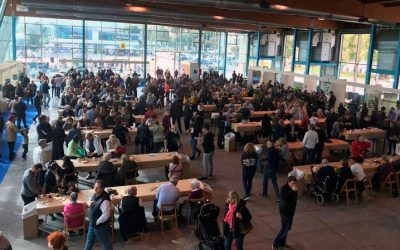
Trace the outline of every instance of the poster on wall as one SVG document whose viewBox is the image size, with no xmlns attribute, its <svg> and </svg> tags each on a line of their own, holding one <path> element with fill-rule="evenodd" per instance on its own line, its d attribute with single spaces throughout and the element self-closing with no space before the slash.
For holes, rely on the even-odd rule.
<svg viewBox="0 0 400 250">
<path fill-rule="evenodd" d="M 324 91 L 325 94 L 329 94 L 332 89 L 332 85 L 331 82 L 324 81 L 320 81 L 320 89 Z"/>
<path fill-rule="evenodd" d="M 381 93 L 375 92 L 367 92 L 366 95 L 366 100 L 367 108 L 373 110 L 374 110 L 378 109 L 379 105 L 379 104 Z"/>
<path fill-rule="evenodd" d="M 252 83 L 255 84 L 259 84 L 261 80 L 261 71 L 253 71 L 252 74 Z"/>
</svg>

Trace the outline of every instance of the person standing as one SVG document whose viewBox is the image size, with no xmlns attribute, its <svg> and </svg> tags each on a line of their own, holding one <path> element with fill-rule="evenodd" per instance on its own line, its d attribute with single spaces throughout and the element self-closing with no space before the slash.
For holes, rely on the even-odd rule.
<svg viewBox="0 0 400 250">
<path fill-rule="evenodd" d="M 41 193 L 41 187 L 38 185 L 36 175 L 37 174 L 42 171 L 42 167 L 43 168 L 41 164 L 34 164 L 32 167 L 26 170 L 23 176 L 21 192 L 21 197 L 24 203 L 24 206 L 34 201 L 36 197 L 40 195 Z"/>
<path fill-rule="evenodd" d="M 33 100 L 33 104 L 37 112 L 37 114 L 34 118 L 33 116 L 33 122 L 36 123 L 36 119 L 41 116 L 42 107 L 40 106 L 42 106 L 42 102 L 43 96 L 40 90 L 36 95 Z"/>
<path fill-rule="evenodd" d="M 58 160 L 63 158 L 64 156 L 64 144 L 66 137 L 64 129 L 62 128 L 63 124 L 62 121 L 58 120 L 56 122 L 56 126 L 53 130 L 52 135 L 52 143 L 53 141 L 52 150 L 52 160 Z"/>
<path fill-rule="evenodd" d="M 19 96 L 18 101 L 15 105 L 15 110 L 17 118 L 17 125 L 19 130 L 21 127 L 21 119 L 24 125 L 24 128 L 27 128 L 26 116 L 26 112 L 27 106 L 23 101 L 23 98 Z"/>
<path fill-rule="evenodd" d="M 210 130 L 210 126 L 209 124 L 205 124 L 202 130 L 204 136 L 203 138 L 203 142 L 202 144 L 204 153 L 203 154 L 203 176 L 198 179 L 201 180 L 207 180 L 207 178 L 212 179 L 213 177 L 213 157 L 215 148 L 214 143 L 214 135 Z"/>
<path fill-rule="evenodd" d="M 15 156 L 14 150 L 17 137 L 18 129 L 16 125 L 15 124 L 15 117 L 14 115 L 10 115 L 6 124 L 5 125 L 6 135 L 6 139 L 8 144 L 9 152 L 9 161 L 10 161 L 14 160 Z"/>
<path fill-rule="evenodd" d="M 2 116 L 0 116 L 0 148 L 2 148 L 2 143 L 3 145 L 2 140 L 3 136 L 3 132 L 5 125 L 4 120 Z M 0 159 L 2 156 L 0 151 L 0 153 Z"/>
<path fill-rule="evenodd" d="M 234 238 L 236 242 L 236 250 L 244 250 L 243 246 L 245 234 L 243 231 L 244 227 L 250 225 L 252 217 L 249 211 L 246 206 L 246 202 L 238 197 L 240 196 L 234 191 L 230 191 L 225 206 L 224 218 L 223 223 L 223 228 L 224 242 L 225 250 L 230 250 Z"/>
<path fill-rule="evenodd" d="M 40 87 L 41 92 L 43 93 L 44 107 L 49 107 L 50 97 L 49 91 L 50 89 L 48 82 L 48 80 L 44 80 L 41 86 Z"/>
<path fill-rule="evenodd" d="M 291 228 L 292 224 L 297 202 L 297 190 L 298 190 L 296 177 L 292 176 L 289 176 L 287 182 L 281 188 L 281 195 L 282 199 L 280 202 L 279 209 L 281 220 L 281 224 L 282 226 L 272 245 L 272 250 L 276 250 L 286 247 L 286 241 L 287 235 Z"/>
<path fill-rule="evenodd" d="M 52 138 L 52 128 L 46 115 L 43 115 L 39 116 L 39 123 L 36 129 L 38 136 L 38 140 L 42 139 L 46 139 L 48 141 L 46 142 L 51 142 Z"/>
<path fill-rule="evenodd" d="M 164 150 L 167 150 L 167 152 L 171 152 L 178 151 L 182 144 L 180 140 L 180 136 L 177 130 L 177 128 L 176 124 L 173 124 L 171 128 L 167 133 L 166 131 L 166 135 L 164 139 Z"/>
<path fill-rule="evenodd" d="M 195 159 L 196 151 L 199 159 L 201 152 L 201 150 L 197 148 L 197 144 L 201 129 L 200 128 L 196 122 L 196 118 L 192 117 L 190 120 L 190 125 L 188 131 L 190 133 L 191 137 L 190 143 L 191 145 L 192 153 L 190 159 L 190 160 L 194 160 Z"/>
<path fill-rule="evenodd" d="M 89 209 L 89 225 L 86 242 L 84 250 L 92 250 L 96 239 L 101 243 L 103 249 L 107 250 L 111 250 L 113 249 L 108 235 L 109 219 L 111 215 L 111 204 L 109 194 L 105 191 L 105 187 L 102 181 L 98 180 L 95 184 L 94 189 L 95 193 L 91 199 L 88 203 Z"/>
<path fill-rule="evenodd" d="M 250 142 L 245 145 L 244 150 L 244 151 L 241 156 L 241 162 L 243 167 L 242 170 L 242 179 L 245 193 L 245 197 L 244 200 L 246 201 L 250 198 L 251 194 L 252 185 L 252 181 L 256 171 L 256 167 L 258 160 L 258 155 L 255 148 L 254 144 Z"/>
<path fill-rule="evenodd" d="M 25 161 L 27 158 L 28 146 L 29 142 L 28 131 L 25 127 L 24 129 L 21 129 L 20 132 L 22 134 L 23 138 L 22 146 L 24 151 L 23 150 L 22 157 Z M 0 134 L 1 135 L 1 132 Z M 1 136 L 0 137 L 1 139 Z"/>
<path fill-rule="evenodd" d="M 268 157 L 265 163 L 264 177 L 263 182 L 263 190 L 262 195 L 266 197 L 267 197 L 268 193 L 268 180 L 271 179 L 275 192 L 275 197 L 277 202 L 281 201 L 280 200 L 279 188 L 277 182 L 277 174 L 279 166 L 279 152 L 271 141 L 267 141 L 267 152 Z"/>
<path fill-rule="evenodd" d="M 180 133 L 182 133 L 181 117 L 183 116 L 183 110 L 182 99 L 178 98 L 177 97 L 171 105 L 171 109 L 172 123 L 175 124 L 177 123 L 179 130 Z"/>
<path fill-rule="evenodd" d="M 303 164 L 310 164 L 312 163 L 314 159 L 314 155 L 315 147 L 319 141 L 318 137 L 318 133 L 315 131 L 314 126 L 315 125 L 312 124 L 308 125 L 308 130 L 305 134 L 303 140 L 303 146 L 304 144 L 303 153 Z"/>
</svg>

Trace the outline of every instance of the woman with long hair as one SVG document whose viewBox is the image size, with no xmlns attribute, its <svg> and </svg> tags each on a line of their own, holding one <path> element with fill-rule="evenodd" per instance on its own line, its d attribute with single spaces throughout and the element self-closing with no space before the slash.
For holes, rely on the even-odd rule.
<svg viewBox="0 0 400 250">
<path fill-rule="evenodd" d="M 242 169 L 242 179 L 245 193 L 245 197 L 244 200 L 248 200 L 250 198 L 252 186 L 252 181 L 256 171 L 256 168 L 258 160 L 258 155 L 255 148 L 254 144 L 250 142 L 245 145 L 244 150 L 241 157 Z"/>
<path fill-rule="evenodd" d="M 247 208 L 244 200 L 240 199 L 239 195 L 234 191 L 230 191 L 225 206 L 223 225 L 223 233 L 225 240 L 225 250 L 230 250 L 231 248 L 232 242 L 235 238 L 236 244 L 236 250 L 243 250 L 243 246 L 245 234 L 247 229 L 251 223 L 252 216 Z"/>
</svg>

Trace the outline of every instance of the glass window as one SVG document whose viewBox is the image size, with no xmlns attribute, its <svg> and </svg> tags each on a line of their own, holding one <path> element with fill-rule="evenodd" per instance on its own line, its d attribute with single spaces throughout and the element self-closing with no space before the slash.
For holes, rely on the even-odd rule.
<svg viewBox="0 0 400 250">
<path fill-rule="evenodd" d="M 366 66 L 368 58 L 368 49 L 370 45 L 370 34 L 343 34 L 342 39 L 340 56 L 339 73 L 339 79 L 345 79 L 350 82 L 365 83 L 366 70 Z"/>
<path fill-rule="evenodd" d="M 301 64 L 295 64 L 294 71 L 296 73 L 301 74 L 305 74 L 305 72 L 306 66 Z"/>
<path fill-rule="evenodd" d="M 291 69 L 292 63 L 293 45 L 293 35 L 287 35 L 285 36 L 284 45 L 283 61 L 284 65 L 284 71 L 290 71 Z"/>
<path fill-rule="evenodd" d="M 238 74 L 242 74 L 247 77 L 247 71 L 246 66 L 247 60 L 248 38 L 248 34 L 246 33 L 243 34 L 239 33 L 228 33 L 227 57 L 226 66 L 226 76 L 230 77 L 234 70 Z M 251 66 L 250 61 L 248 66 Z M 256 59 L 254 65 L 256 64 Z"/>
</svg>

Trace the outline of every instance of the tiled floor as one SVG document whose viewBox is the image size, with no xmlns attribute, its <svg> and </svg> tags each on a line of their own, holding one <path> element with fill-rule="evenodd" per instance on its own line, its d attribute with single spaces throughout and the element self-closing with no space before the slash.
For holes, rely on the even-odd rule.
<svg viewBox="0 0 400 250">
<path fill-rule="evenodd" d="M 300 197 L 298 201 L 298 208 L 296 213 L 292 230 L 289 234 L 287 243 L 294 249 L 322 249 L 326 250 L 349 249 L 376 249 L 395 250 L 400 249 L 400 200 L 392 198 L 386 193 L 377 193 L 373 201 L 365 201 L 346 207 L 343 203 L 336 205 L 328 203 L 322 207 L 316 206 L 308 196 Z M 32 149 L 37 145 L 35 127 L 32 127 L 30 134 L 31 138 L 28 161 L 22 161 L 19 152 L 0 188 L 0 228 L 12 243 L 14 249 L 21 249 L 28 248 L 32 250 L 47 249 L 47 244 L 44 236 L 27 242 L 22 239 L 22 223 L 21 219 L 22 203 L 19 195 L 22 175 L 25 169 L 30 166 Z M 278 205 L 275 201 L 270 187 L 270 198 L 263 198 L 260 194 L 262 186 L 262 178 L 261 174 L 256 174 L 253 186 L 254 195 L 247 204 L 253 215 L 253 222 L 255 229 L 245 238 L 245 249 L 270 249 L 272 241 L 280 227 Z M 198 241 L 193 235 L 193 229 L 187 229 L 185 223 L 181 223 L 179 230 L 173 227 L 162 235 L 158 224 L 149 223 L 149 231 L 141 241 L 132 241 L 125 245 L 117 234 L 115 249 L 194 249 Z M 229 153 L 218 150 L 214 158 L 215 178 L 208 182 L 214 190 L 213 201 L 222 208 L 228 192 L 233 189 L 243 194 L 241 178 L 240 152 Z M 155 169 L 141 173 L 141 179 L 163 179 L 163 170 Z M 83 237 L 72 237 L 68 244 L 71 249 L 83 249 Z M 195 177 L 201 174 L 201 163 L 197 159 L 191 162 L 191 173 Z M 46 111 L 52 118 L 56 116 L 56 103 L 51 110 Z M 61 218 L 54 222 L 48 222 L 53 226 L 62 228 Z M 184 135 L 185 152 L 189 152 L 188 142 L 189 138 Z M 147 211 L 150 211 L 151 204 L 146 204 Z M 281 176 L 279 182 L 284 183 L 284 176 Z"/>
</svg>

